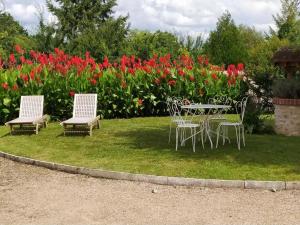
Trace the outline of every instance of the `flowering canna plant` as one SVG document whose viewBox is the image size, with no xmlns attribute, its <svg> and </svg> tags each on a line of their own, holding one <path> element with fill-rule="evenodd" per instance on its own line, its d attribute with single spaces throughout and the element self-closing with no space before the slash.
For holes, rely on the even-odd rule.
<svg viewBox="0 0 300 225">
<path fill-rule="evenodd" d="M 164 102 L 168 96 L 181 96 L 197 102 L 205 102 L 208 98 L 218 95 L 225 95 L 234 99 L 240 96 L 240 87 L 244 74 L 244 64 L 231 65 L 226 68 L 210 64 L 209 59 L 204 56 L 199 56 L 197 60 L 193 60 L 189 55 L 183 55 L 172 61 L 169 54 L 162 57 L 155 56 L 148 60 L 143 61 L 135 56 L 122 56 L 118 61 L 110 62 L 106 56 L 102 62 L 96 62 L 87 52 L 84 58 L 69 55 L 57 48 L 53 53 L 47 54 L 33 51 L 27 52 L 20 46 L 16 46 L 16 52 L 11 54 L 7 61 L 0 58 L 0 123 L 4 122 L 17 114 L 20 95 L 35 95 L 40 94 L 45 96 L 45 112 L 57 119 L 69 117 L 72 111 L 73 97 L 75 93 L 98 93 L 98 113 L 106 118 L 165 115 L 167 111 Z"/>
</svg>

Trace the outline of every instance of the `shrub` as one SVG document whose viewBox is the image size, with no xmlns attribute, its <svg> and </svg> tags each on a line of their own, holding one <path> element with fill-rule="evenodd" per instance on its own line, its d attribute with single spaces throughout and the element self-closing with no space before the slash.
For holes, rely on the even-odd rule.
<svg viewBox="0 0 300 225">
<path fill-rule="evenodd" d="M 274 97 L 290 99 L 299 99 L 300 97 L 300 79 L 279 79 L 274 82 L 273 89 L 273 93 Z"/>
<path fill-rule="evenodd" d="M 224 68 L 209 64 L 208 59 L 200 56 L 196 62 L 185 54 L 172 62 L 170 54 L 160 58 L 156 56 L 148 60 L 142 61 L 134 56 L 123 56 L 119 61 L 111 62 L 106 58 L 100 63 L 96 62 L 87 52 L 84 59 L 77 56 L 69 56 L 57 48 L 53 54 L 47 54 L 30 51 L 30 55 L 26 53 L 18 46 L 16 54 L 11 54 L 10 59 L 7 63 L 8 67 L 0 69 L 0 122 L 2 123 L 16 115 L 18 111 L 19 100 L 21 95 L 32 95 L 41 94 L 45 96 L 45 113 L 52 115 L 56 119 L 62 119 L 70 116 L 72 111 L 73 97 L 74 93 L 98 93 L 98 113 L 106 118 L 167 115 L 166 106 L 164 102 L 168 96 L 179 96 L 188 98 L 196 102 L 205 102 L 208 98 L 218 95 L 225 95 L 235 99 L 240 95 L 240 86 L 243 75 L 243 65 L 236 66 L 231 65 L 225 73 Z M 25 54 L 30 56 L 25 58 Z"/>
</svg>

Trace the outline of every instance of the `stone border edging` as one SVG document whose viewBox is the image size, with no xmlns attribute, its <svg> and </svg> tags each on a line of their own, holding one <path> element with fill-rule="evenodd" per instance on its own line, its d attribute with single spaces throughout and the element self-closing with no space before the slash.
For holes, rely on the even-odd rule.
<svg viewBox="0 0 300 225">
<path fill-rule="evenodd" d="M 149 175 L 140 174 L 136 174 L 121 172 L 108 171 L 96 169 L 90 169 L 82 167 L 71 166 L 32 159 L 24 157 L 16 156 L 11 154 L 5 153 L 0 151 L 0 157 L 2 157 L 14 161 L 26 164 L 33 165 L 46 168 L 48 169 L 60 171 L 68 173 L 85 175 L 97 178 L 101 178 L 119 180 L 142 182 L 150 183 L 154 184 L 176 186 L 193 186 L 213 188 L 229 188 L 252 189 L 277 190 L 300 190 L 300 181 L 291 182 L 283 181 L 271 181 L 231 180 L 203 179 L 172 177 Z"/>
</svg>

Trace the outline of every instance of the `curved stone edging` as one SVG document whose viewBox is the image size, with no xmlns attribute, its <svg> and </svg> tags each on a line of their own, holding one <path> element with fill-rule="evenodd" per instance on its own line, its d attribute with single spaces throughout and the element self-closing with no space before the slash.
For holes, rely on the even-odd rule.
<svg viewBox="0 0 300 225">
<path fill-rule="evenodd" d="M 121 172 L 108 171 L 96 169 L 90 169 L 82 167 L 71 166 L 32 159 L 24 157 L 16 156 L 11 154 L 5 153 L 0 151 L 0 157 L 2 157 L 14 161 L 26 164 L 33 165 L 50 169 L 64 172 L 68 173 L 85 175 L 97 178 L 101 178 L 110 179 L 143 182 L 162 185 L 179 186 L 193 186 L 213 188 L 229 188 L 252 189 L 279 190 L 300 190 L 300 182 L 298 181 L 293 182 L 281 181 L 271 181 L 231 180 L 203 179 L 186 178 L 176 177 L 156 176 L 152 175 L 136 174 Z"/>
</svg>

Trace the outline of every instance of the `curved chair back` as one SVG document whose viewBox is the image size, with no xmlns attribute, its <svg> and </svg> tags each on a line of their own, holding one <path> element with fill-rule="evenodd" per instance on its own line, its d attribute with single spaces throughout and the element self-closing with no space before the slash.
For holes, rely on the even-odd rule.
<svg viewBox="0 0 300 225">
<path fill-rule="evenodd" d="M 236 111 L 240 116 L 240 121 L 243 122 L 246 108 L 248 99 L 248 97 L 244 97 L 241 101 L 237 102 L 235 106 L 236 110 Z"/>
</svg>

